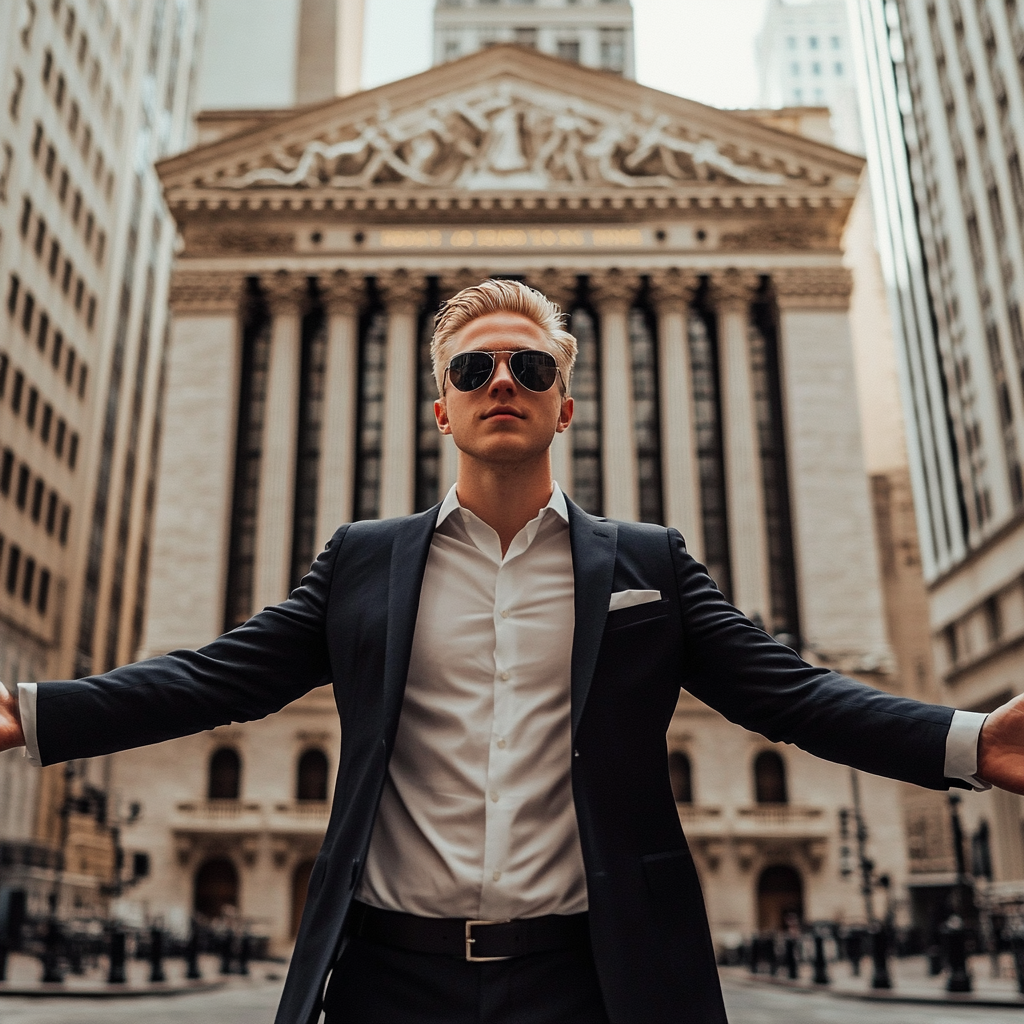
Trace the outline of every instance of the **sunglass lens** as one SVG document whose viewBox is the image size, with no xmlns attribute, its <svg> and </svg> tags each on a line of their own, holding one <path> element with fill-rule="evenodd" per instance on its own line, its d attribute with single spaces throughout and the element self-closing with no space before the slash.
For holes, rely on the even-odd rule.
<svg viewBox="0 0 1024 1024">
<path fill-rule="evenodd" d="M 517 352 L 510 357 L 510 368 L 518 381 L 529 390 L 536 392 L 543 392 L 549 390 L 555 382 L 557 371 L 556 361 L 550 353 L 540 351 L 530 350 Z"/>
<path fill-rule="evenodd" d="M 494 366 L 494 358 L 490 354 L 482 352 L 470 352 L 457 355 L 450 361 L 448 373 L 449 380 L 456 389 L 463 392 L 471 392 L 483 386 L 490 377 Z"/>
</svg>

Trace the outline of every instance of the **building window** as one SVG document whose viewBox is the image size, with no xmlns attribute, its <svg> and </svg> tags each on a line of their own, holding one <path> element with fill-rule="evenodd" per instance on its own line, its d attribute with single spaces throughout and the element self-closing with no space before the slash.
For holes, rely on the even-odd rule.
<svg viewBox="0 0 1024 1024">
<path fill-rule="evenodd" d="M 572 447 L 573 498 L 584 510 L 600 516 L 603 505 L 603 487 L 601 455 L 600 355 L 594 317 L 588 309 L 579 306 L 570 313 L 571 330 L 578 340 L 578 355 L 573 374 L 572 391 L 575 405 L 573 423 L 568 436 Z"/>
<path fill-rule="evenodd" d="M 809 36 L 808 39 L 808 45 L 809 49 L 813 50 L 817 50 L 819 45 L 819 40 L 817 36 Z"/>
<path fill-rule="evenodd" d="M 295 496 L 293 520 L 291 586 L 295 587 L 308 571 L 319 547 L 326 539 L 317 536 L 318 476 L 321 455 L 327 337 L 327 324 L 322 307 L 313 307 L 302 320 L 299 416 L 295 478 Z M 346 516 L 339 509 L 339 516 Z"/>
<path fill-rule="evenodd" d="M 53 418 L 53 407 L 49 402 L 44 405 L 40 428 L 40 438 L 45 445 L 49 440 Z"/>
<path fill-rule="evenodd" d="M 4 142 L 0 148 L 0 202 L 6 202 L 7 198 L 7 189 L 13 157 L 13 148 L 8 144 Z"/>
<path fill-rule="evenodd" d="M 841 47 L 841 40 L 839 36 L 832 35 L 831 40 L 831 45 L 834 50 L 839 50 Z"/>
<path fill-rule="evenodd" d="M 704 562 L 713 580 L 727 598 L 731 592 L 731 581 L 724 464 L 724 453 L 719 382 L 717 343 L 703 311 L 692 310 L 688 321 L 688 339 L 691 368 L 704 553 Z"/>
<path fill-rule="evenodd" d="M 48 597 L 51 578 L 51 574 L 49 570 L 43 569 L 40 574 L 39 583 L 36 600 L 36 607 L 39 614 L 44 615 L 47 613 L 48 605 Z"/>
<path fill-rule="evenodd" d="M 0 400 L 4 397 L 6 389 L 6 384 L 9 365 L 9 357 L 4 353 L 0 353 Z"/>
<path fill-rule="evenodd" d="M 12 390 L 11 405 L 12 411 L 16 414 L 20 413 L 25 381 L 24 373 L 19 370 L 15 372 Z"/>
<path fill-rule="evenodd" d="M 70 516 L 71 511 L 70 506 L 65 505 L 62 510 L 58 539 L 61 546 L 65 546 L 68 539 Z"/>
<path fill-rule="evenodd" d="M 38 408 L 39 398 L 39 393 L 37 388 L 33 386 L 29 388 L 28 397 L 26 407 L 26 424 L 29 429 L 33 429 L 35 425 L 35 421 Z"/>
<path fill-rule="evenodd" d="M 617 28 L 613 29 L 601 29 L 600 42 L 600 53 L 601 65 L 603 69 L 621 73 L 625 71 L 626 53 L 625 30 Z"/>
<path fill-rule="evenodd" d="M 800 74 L 801 67 L 799 63 L 794 61 L 791 65 L 791 75 L 797 78 Z"/>
<path fill-rule="evenodd" d="M 79 436 L 77 432 L 72 432 L 69 443 L 68 454 L 68 465 L 71 470 L 74 470 L 76 466 L 79 443 Z"/>
<path fill-rule="evenodd" d="M 223 858 L 215 858 L 204 861 L 195 874 L 193 906 L 195 913 L 208 920 L 220 919 L 228 910 L 237 910 L 239 901 L 239 882 L 237 870 L 229 859 Z"/>
<path fill-rule="evenodd" d="M 66 89 L 66 82 L 64 76 L 61 74 L 58 76 L 54 96 L 54 102 L 57 109 L 61 109 L 64 101 Z"/>
<path fill-rule="evenodd" d="M 689 805 L 693 803 L 691 762 L 689 756 L 681 751 L 674 751 L 669 754 L 668 762 L 670 782 L 674 798 L 677 803 Z"/>
<path fill-rule="evenodd" d="M 21 323 L 23 331 L 27 334 L 31 334 L 33 320 L 35 301 L 33 294 L 30 292 L 26 292 L 22 308 L 22 312 Z"/>
<path fill-rule="evenodd" d="M 24 77 L 20 71 L 15 70 L 12 90 L 9 103 L 9 112 L 12 119 L 17 121 L 19 114 L 24 85 Z"/>
<path fill-rule="evenodd" d="M 48 84 L 52 73 L 53 63 L 53 55 L 51 50 L 47 49 L 44 54 L 42 69 L 42 80 L 44 84 Z"/>
<path fill-rule="evenodd" d="M 0 493 L 7 497 L 10 492 L 14 463 L 14 455 L 13 450 L 9 448 L 5 448 L 0 463 Z"/>
<path fill-rule="evenodd" d="M 634 428 L 637 456 L 640 521 L 658 523 L 664 522 L 661 471 L 661 449 L 657 354 L 653 317 L 649 309 L 634 307 L 629 311 L 628 328 L 632 367 Z"/>
<path fill-rule="evenodd" d="M 843 63 L 838 61 L 834 63 L 834 74 L 838 77 L 842 77 L 844 73 L 844 67 Z"/>
<path fill-rule="evenodd" d="M 998 642 L 1003 636 L 1003 625 L 1000 605 L 998 595 L 992 595 L 983 603 L 983 611 L 988 639 L 992 643 Z"/>
<path fill-rule="evenodd" d="M 27 464 L 23 463 L 19 466 L 15 497 L 15 502 L 18 509 L 24 511 L 27 503 L 28 492 L 31 475 Z"/>
<path fill-rule="evenodd" d="M 314 748 L 305 751 L 298 761 L 296 794 L 297 800 L 323 802 L 327 800 L 328 780 L 328 759 L 322 750 Z"/>
<path fill-rule="evenodd" d="M 38 158 L 41 148 L 44 135 L 44 130 L 41 122 L 36 121 L 34 128 L 31 149 L 33 158 Z"/>
<path fill-rule="evenodd" d="M 559 39 L 556 44 L 557 54 L 561 59 L 576 63 L 580 62 L 580 43 L 578 39 Z"/>
<path fill-rule="evenodd" d="M 7 300 L 7 307 L 8 311 L 11 316 L 15 315 L 20 289 L 20 280 L 17 275 L 11 274 L 10 278 L 8 295 Z"/>
<path fill-rule="evenodd" d="M 42 479 L 37 477 L 34 482 L 30 514 L 33 522 L 38 523 L 41 517 L 43 502 L 45 491 L 45 485 Z"/>
<path fill-rule="evenodd" d="M 787 36 L 787 45 L 788 49 L 793 50 L 797 50 L 797 39 L 794 35 Z"/>
<path fill-rule="evenodd" d="M 516 27 L 514 30 L 514 41 L 516 44 L 530 48 L 536 48 L 538 32 L 536 28 L 532 27 Z"/>
<path fill-rule="evenodd" d="M 226 588 L 225 629 L 230 630 L 246 620 L 252 612 L 256 527 L 260 468 L 262 456 L 262 438 L 270 349 L 270 328 L 264 310 L 253 308 L 246 320 L 243 330 L 241 374 L 227 584 Z"/>
<path fill-rule="evenodd" d="M 45 528 L 48 535 L 52 536 L 56 527 L 56 516 L 58 505 L 58 497 L 56 492 L 51 490 L 49 496 L 45 524 Z"/>
<path fill-rule="evenodd" d="M 221 747 L 214 752 L 209 761 L 208 800 L 238 800 L 240 793 L 241 761 L 237 751 L 229 747 Z"/>
<path fill-rule="evenodd" d="M 785 767 L 782 757 L 776 751 L 766 750 L 758 754 L 754 762 L 755 799 L 757 804 L 784 804 L 788 803 Z"/>
<path fill-rule="evenodd" d="M 36 564 L 34 558 L 28 557 L 25 563 L 25 569 L 22 581 L 21 598 L 24 604 L 31 605 L 35 578 Z"/>
<path fill-rule="evenodd" d="M 7 571 L 6 578 L 6 591 L 12 596 L 16 593 L 21 559 L 21 549 L 16 545 L 11 545 L 9 550 Z"/>
<path fill-rule="evenodd" d="M 814 61 L 811 65 L 811 71 L 812 75 L 816 76 L 820 76 L 822 72 L 822 67 L 820 62 Z"/>
<path fill-rule="evenodd" d="M 23 201 L 19 229 L 22 238 L 27 238 L 31 221 L 32 207 L 32 203 L 28 196 L 24 196 Z"/>
<path fill-rule="evenodd" d="M 386 352 L 387 314 L 379 307 L 369 312 L 361 324 L 359 353 L 358 412 L 355 503 L 354 516 L 355 520 L 376 519 L 379 515 L 380 482 L 382 449 L 384 375 Z"/>
</svg>

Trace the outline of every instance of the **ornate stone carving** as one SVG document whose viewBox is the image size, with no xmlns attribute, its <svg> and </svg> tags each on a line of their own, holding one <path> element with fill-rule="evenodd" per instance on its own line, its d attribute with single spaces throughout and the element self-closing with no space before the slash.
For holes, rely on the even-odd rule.
<svg viewBox="0 0 1024 1024">
<path fill-rule="evenodd" d="M 838 248 L 840 243 L 840 230 L 830 230 L 831 222 L 819 221 L 795 222 L 773 220 L 767 222 L 751 225 L 740 230 L 720 234 L 718 244 L 720 249 L 728 251 L 768 252 Z"/>
<path fill-rule="evenodd" d="M 412 310 L 418 307 L 423 298 L 424 282 L 422 278 L 410 275 L 405 269 L 398 269 L 393 271 L 377 275 L 377 287 L 389 311 Z"/>
<path fill-rule="evenodd" d="M 439 296 L 442 302 L 447 301 L 463 289 L 480 283 L 488 277 L 486 272 L 465 267 L 453 272 L 444 272 L 439 277 Z"/>
<path fill-rule="evenodd" d="M 690 304 L 700 284 L 700 275 L 691 270 L 681 270 L 677 268 L 654 271 L 650 276 L 650 298 L 655 307 L 659 311 L 684 307 Z"/>
<path fill-rule="evenodd" d="M 342 130 L 338 138 L 315 138 L 291 147 L 280 146 L 260 158 L 259 166 L 241 166 L 234 175 L 213 177 L 205 183 L 212 187 L 249 188 L 259 186 L 362 188 L 399 181 L 428 187 L 453 186 L 474 190 L 543 189 L 591 182 L 628 188 L 673 186 L 682 181 L 720 181 L 779 186 L 805 174 L 802 170 L 789 175 L 758 165 L 757 154 L 727 154 L 718 142 L 661 114 L 642 115 L 606 108 L 577 97 L 506 79 L 457 92 L 395 115 L 383 106 L 376 115 Z"/>
<path fill-rule="evenodd" d="M 176 315 L 226 313 L 238 312 L 244 296 L 245 275 L 233 272 L 202 272 L 178 269 L 173 272 L 170 288 L 169 303 Z"/>
<path fill-rule="evenodd" d="M 741 306 L 749 304 L 760 283 L 760 275 L 746 271 L 741 271 L 735 268 L 729 268 L 724 271 L 713 275 L 711 279 L 712 298 L 715 304 L 720 307 Z"/>
<path fill-rule="evenodd" d="M 590 275 L 590 292 L 595 305 L 600 309 L 627 309 L 632 302 L 639 286 L 639 279 L 636 274 L 624 272 L 616 267 L 610 270 Z"/>
<path fill-rule="evenodd" d="M 564 314 L 568 315 L 571 311 L 576 299 L 578 288 L 578 274 L 574 271 L 555 268 L 548 268 L 529 282 L 534 287 L 558 305 Z"/>
<path fill-rule="evenodd" d="M 354 314 L 363 302 L 365 291 L 365 282 L 361 276 L 352 275 L 343 269 L 338 269 L 330 275 L 319 279 L 320 290 L 329 313 Z"/>
<path fill-rule="evenodd" d="M 280 270 L 269 275 L 261 276 L 260 283 L 273 316 L 301 313 L 308 301 L 308 283 L 305 276 L 294 274 L 284 270 Z"/>
<path fill-rule="evenodd" d="M 185 253 L 190 256 L 219 256 L 232 253 L 248 255 L 258 254 L 265 255 L 281 254 L 293 252 L 295 248 L 295 236 L 293 232 L 284 232 L 249 230 L 235 230 L 216 232 L 203 231 L 197 232 L 185 232 Z"/>
<path fill-rule="evenodd" d="M 852 289 L 852 274 L 846 267 L 787 268 L 771 272 L 771 282 L 780 308 L 829 309 L 848 309 Z"/>
</svg>

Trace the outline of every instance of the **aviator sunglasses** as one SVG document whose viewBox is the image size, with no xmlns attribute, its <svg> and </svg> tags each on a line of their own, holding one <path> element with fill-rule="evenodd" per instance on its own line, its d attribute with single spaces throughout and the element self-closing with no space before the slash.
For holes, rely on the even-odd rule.
<svg viewBox="0 0 1024 1024">
<path fill-rule="evenodd" d="M 472 392 L 482 387 L 490 380 L 496 365 L 495 356 L 499 354 L 509 355 L 509 369 L 516 381 L 530 392 L 544 392 L 549 390 L 560 375 L 555 358 L 548 352 L 537 350 L 489 350 L 464 352 L 453 357 L 446 368 L 443 382 L 450 381 L 455 388 L 462 392 Z"/>
</svg>

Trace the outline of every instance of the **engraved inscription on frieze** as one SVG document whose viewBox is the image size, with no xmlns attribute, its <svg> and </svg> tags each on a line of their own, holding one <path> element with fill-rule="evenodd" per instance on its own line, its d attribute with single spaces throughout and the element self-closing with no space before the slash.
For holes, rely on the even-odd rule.
<svg viewBox="0 0 1024 1024">
<path fill-rule="evenodd" d="M 239 189 L 263 186 L 360 188 L 397 183 L 476 190 L 504 189 L 537 190 L 590 183 L 625 187 L 669 187 L 689 180 L 764 185 L 784 185 L 804 176 L 804 172 L 786 171 L 778 165 L 760 166 L 757 154 L 740 154 L 661 114 L 614 111 L 580 98 L 508 80 L 452 94 L 395 115 L 384 106 L 376 116 L 341 130 L 335 138 L 318 138 L 290 147 L 280 147 L 231 174 L 210 179 L 204 184 Z"/>
</svg>

